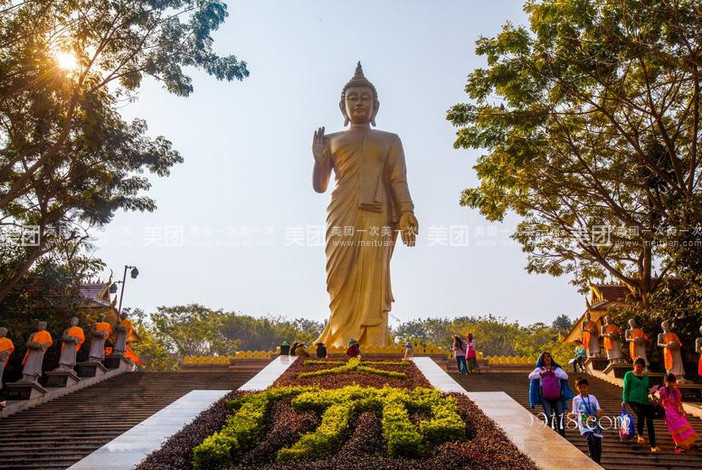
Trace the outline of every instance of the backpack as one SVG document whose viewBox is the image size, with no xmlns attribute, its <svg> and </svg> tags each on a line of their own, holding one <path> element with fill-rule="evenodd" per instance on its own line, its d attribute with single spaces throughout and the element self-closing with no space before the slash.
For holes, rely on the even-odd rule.
<svg viewBox="0 0 702 470">
<path fill-rule="evenodd" d="M 541 390 L 542 398 L 548 400 L 556 400 L 561 398 L 561 391 L 560 380 L 557 376 L 550 374 L 541 376 Z"/>
</svg>

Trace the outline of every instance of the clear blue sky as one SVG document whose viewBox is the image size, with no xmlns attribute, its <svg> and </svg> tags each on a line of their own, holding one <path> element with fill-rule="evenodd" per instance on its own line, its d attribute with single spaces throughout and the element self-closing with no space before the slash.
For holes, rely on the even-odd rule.
<svg viewBox="0 0 702 470">
<path fill-rule="evenodd" d="M 400 134 L 405 149 L 409 183 L 421 228 L 417 248 L 397 247 L 391 266 L 393 291 L 396 299 L 391 314 L 402 320 L 422 317 L 493 313 L 523 322 L 550 321 L 562 312 L 572 317 L 583 312 L 584 300 L 565 278 L 529 275 L 524 271 L 525 257 L 519 246 L 501 246 L 517 222 L 512 218 L 501 225 L 489 224 L 479 213 L 458 205 L 461 190 L 477 183 L 472 167 L 480 152 L 453 149 L 455 129 L 444 119 L 449 106 L 467 99 L 464 89 L 468 73 L 485 62 L 473 52 L 477 37 L 496 34 L 505 22 L 526 23 L 521 0 L 421 1 L 228 1 L 230 17 L 214 37 L 217 52 L 235 54 L 247 62 L 252 75 L 242 82 L 224 83 L 200 73 L 193 73 L 195 92 L 188 98 L 174 97 L 152 81 L 144 85 L 138 102 L 123 107 L 125 118 L 142 117 L 150 124 L 150 134 L 168 137 L 187 160 L 164 179 L 153 178 L 150 194 L 159 204 L 155 213 L 119 213 L 100 237 L 97 253 L 120 278 L 123 264 L 137 264 L 141 273 L 137 281 L 129 279 L 123 305 L 153 311 L 156 306 L 192 303 L 259 315 L 269 314 L 324 319 L 328 316 L 324 247 L 288 245 L 293 239 L 289 227 L 323 226 L 330 191 L 320 196 L 311 187 L 313 129 L 325 125 L 328 131 L 340 130 L 343 123 L 337 105 L 342 85 L 350 78 L 359 59 L 368 78 L 376 85 L 381 105 L 376 128 Z M 439 227 L 468 226 L 468 246 L 442 246 Z M 216 242 L 253 243 L 249 246 L 195 246 Z M 167 235 L 181 229 L 184 237 L 166 242 Z M 262 241 L 274 242 L 274 246 L 254 246 Z M 499 246 L 477 246 L 493 242 Z"/>
</svg>

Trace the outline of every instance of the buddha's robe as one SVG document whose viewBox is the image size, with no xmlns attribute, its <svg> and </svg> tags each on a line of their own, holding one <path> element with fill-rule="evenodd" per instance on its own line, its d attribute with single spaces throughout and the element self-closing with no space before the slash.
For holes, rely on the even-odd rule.
<svg viewBox="0 0 702 470">
<path fill-rule="evenodd" d="M 132 333 L 133 329 L 133 325 L 131 320 L 125 318 L 119 321 L 115 330 L 116 334 L 113 351 L 113 354 L 119 354 L 124 355 L 126 350 L 128 339 Z"/>
<path fill-rule="evenodd" d="M 83 329 L 77 326 L 72 326 L 64 331 L 62 339 L 61 352 L 59 362 L 59 368 L 66 369 L 72 369 L 76 364 L 76 356 L 82 344 L 84 343 L 85 339 Z"/>
<path fill-rule="evenodd" d="M 678 380 L 683 379 L 685 373 L 681 353 L 681 349 L 682 343 L 679 338 L 675 333 L 669 332 L 664 335 L 663 343 L 667 345 L 671 342 L 677 342 L 679 347 L 676 349 L 672 349 L 668 347 L 664 347 L 664 361 L 666 372 L 674 374 Z"/>
<path fill-rule="evenodd" d="M 89 361 L 94 362 L 99 362 L 103 360 L 105 355 L 105 349 L 104 345 L 107 338 L 111 333 L 113 329 L 109 323 L 105 322 L 98 322 L 92 327 L 89 356 Z"/>
<path fill-rule="evenodd" d="M 648 340 L 648 337 L 641 328 L 632 328 L 630 335 L 631 341 L 629 344 L 629 350 L 632 361 L 638 357 L 642 357 L 646 362 L 647 366 L 649 363 L 647 356 L 646 345 L 645 341 Z M 637 342 L 642 343 L 637 345 Z"/>
<path fill-rule="evenodd" d="M 385 346 L 392 343 L 388 328 L 388 313 L 394 300 L 390 280 L 390 262 L 397 237 L 398 224 L 401 214 L 414 209 L 407 184 L 405 160 L 401 142 L 397 135 L 370 129 L 353 129 L 330 135 L 331 160 L 336 182 L 327 211 L 326 252 L 327 289 L 330 296 L 330 317 L 321 335 L 316 341 L 331 347 L 342 347 L 353 337 L 362 345 Z"/>
<path fill-rule="evenodd" d="M 607 355 L 607 359 L 611 361 L 619 361 L 622 357 L 620 340 L 621 336 L 621 330 L 617 325 L 611 324 L 607 324 L 604 329 L 604 346 Z M 614 339 L 609 337 L 610 334 L 616 334 L 618 339 Z"/>
<path fill-rule="evenodd" d="M 23 380 L 36 382 L 42 373 L 42 368 L 43 360 L 46 350 L 53 344 L 53 340 L 49 332 L 45 330 L 41 330 L 32 334 L 29 339 L 28 343 L 31 342 L 37 343 L 40 347 L 36 348 L 29 347 L 22 362 L 23 366 Z"/>
<path fill-rule="evenodd" d="M 589 320 L 591 321 L 586 321 L 583 325 L 583 329 L 582 334 L 584 347 L 588 353 L 588 357 L 595 357 L 599 356 L 600 349 L 599 344 L 599 336 L 597 333 L 597 327 L 595 321 Z"/>
<path fill-rule="evenodd" d="M 2 389 L 2 378 L 5 366 L 9 360 L 9 357 L 15 349 L 13 343 L 10 339 L 6 337 L 2 337 L 0 340 L 0 389 Z M 4 359 L 1 357 L 4 356 Z"/>
</svg>

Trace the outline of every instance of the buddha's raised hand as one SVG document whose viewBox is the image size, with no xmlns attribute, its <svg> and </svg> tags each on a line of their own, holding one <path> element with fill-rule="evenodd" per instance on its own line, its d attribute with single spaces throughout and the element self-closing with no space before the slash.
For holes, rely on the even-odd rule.
<svg viewBox="0 0 702 470">
<path fill-rule="evenodd" d="M 326 161 L 329 157 L 331 152 L 330 151 L 329 138 L 325 134 L 325 127 L 321 127 L 316 131 L 314 132 L 312 149 L 314 157 L 316 162 L 321 164 Z"/>
</svg>

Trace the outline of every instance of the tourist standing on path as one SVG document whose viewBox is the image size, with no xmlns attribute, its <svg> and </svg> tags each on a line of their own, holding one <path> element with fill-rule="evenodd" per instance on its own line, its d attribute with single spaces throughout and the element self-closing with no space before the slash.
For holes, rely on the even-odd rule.
<svg viewBox="0 0 702 470">
<path fill-rule="evenodd" d="M 352 338 L 349 342 L 349 346 L 346 354 L 350 357 L 352 358 L 359 357 L 360 359 L 361 355 L 360 346 L 356 340 Z"/>
<path fill-rule="evenodd" d="M 460 374 L 467 374 L 466 359 L 466 346 L 464 342 L 459 334 L 453 334 L 453 343 L 450 349 L 450 351 L 454 353 L 457 363 Z"/>
<path fill-rule="evenodd" d="M 317 358 L 326 358 L 328 357 L 328 353 L 324 343 L 320 342 L 316 344 L 316 354 Z"/>
<path fill-rule="evenodd" d="M 413 359 L 413 348 L 411 340 L 408 339 L 405 345 L 405 352 L 403 360 L 408 361 L 414 360 Z"/>
<path fill-rule="evenodd" d="M 669 431 L 675 443 L 675 452 L 680 453 L 693 448 L 698 437 L 694 429 L 688 420 L 682 406 L 682 395 L 677 386 L 677 380 L 674 374 L 668 373 L 665 377 L 664 386 L 658 389 L 658 393 L 660 396 L 660 404 L 665 408 L 665 421 Z"/>
<path fill-rule="evenodd" d="M 576 387 L 580 395 L 573 397 L 571 419 L 575 419 L 581 434 L 585 436 L 587 441 L 590 458 L 597 463 L 600 463 L 602 447 L 601 442 L 603 436 L 601 427 L 599 423 L 599 418 L 604 414 L 596 397 L 589 394 L 589 384 L 586 378 L 581 377 L 576 380 Z"/>
<path fill-rule="evenodd" d="M 301 344 L 300 342 L 294 341 L 290 349 L 290 356 L 294 356 L 296 355 L 296 351 L 297 349 Z"/>
<path fill-rule="evenodd" d="M 559 434 L 565 437 L 565 426 L 563 414 L 567 404 L 567 400 L 574 397 L 567 384 L 568 374 L 552 359 L 550 352 L 543 352 L 539 357 L 536 364 L 536 368 L 529 375 L 530 383 L 529 396 L 531 409 L 540 403 L 543 407 L 546 417 L 548 426 L 553 428 L 553 414 L 556 414 L 556 429 Z"/>
<path fill-rule="evenodd" d="M 655 430 L 653 424 L 654 407 L 650 403 L 648 397 L 650 389 L 649 377 L 645 370 L 645 360 L 639 356 L 634 363 L 634 370 L 626 372 L 623 381 L 622 406 L 630 405 L 636 415 L 637 433 L 637 442 L 642 445 L 645 441 L 642 435 L 645 422 L 647 428 L 651 452 L 659 452 L 660 450 L 656 445 Z"/>
<path fill-rule="evenodd" d="M 477 361 L 477 356 L 476 341 L 471 332 L 467 333 L 467 341 L 466 356 L 467 366 L 468 372 L 472 373 L 475 369 L 478 373 L 480 370 Z"/>
</svg>

